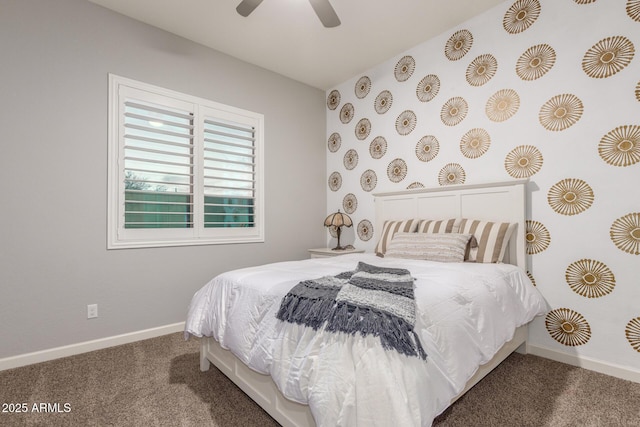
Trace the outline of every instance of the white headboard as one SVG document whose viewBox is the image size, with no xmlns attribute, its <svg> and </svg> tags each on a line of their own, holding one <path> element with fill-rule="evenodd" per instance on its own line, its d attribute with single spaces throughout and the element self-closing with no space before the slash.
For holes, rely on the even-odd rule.
<svg viewBox="0 0 640 427">
<path fill-rule="evenodd" d="M 375 199 L 376 219 L 375 230 L 381 230 L 385 220 L 394 220 L 415 218 L 424 219 L 437 219 L 464 218 L 517 223 L 517 227 L 510 240 L 504 262 L 517 265 L 526 270 L 525 219 L 527 206 L 526 187 L 528 180 L 513 180 L 509 181 L 480 184 L 456 185 L 443 186 L 429 189 L 423 188 L 374 194 Z"/>
</svg>

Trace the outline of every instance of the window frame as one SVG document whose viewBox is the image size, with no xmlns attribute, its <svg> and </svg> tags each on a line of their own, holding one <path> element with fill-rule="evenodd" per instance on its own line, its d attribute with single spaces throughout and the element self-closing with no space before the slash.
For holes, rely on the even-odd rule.
<svg viewBox="0 0 640 427">
<path fill-rule="evenodd" d="M 108 176 L 107 249 L 115 249 L 248 243 L 260 243 L 264 241 L 264 115 L 134 80 L 109 73 L 108 152 Z M 127 99 L 154 103 L 174 108 L 181 108 L 193 112 L 193 151 L 194 155 L 193 168 L 193 210 L 194 226 L 190 228 L 125 228 L 125 217 L 124 116 L 124 104 Z M 254 150 L 255 157 L 254 164 L 255 169 L 253 227 L 204 227 L 205 216 L 204 207 L 205 200 L 204 181 L 204 121 L 208 118 L 236 121 L 253 127 L 255 131 Z"/>
</svg>

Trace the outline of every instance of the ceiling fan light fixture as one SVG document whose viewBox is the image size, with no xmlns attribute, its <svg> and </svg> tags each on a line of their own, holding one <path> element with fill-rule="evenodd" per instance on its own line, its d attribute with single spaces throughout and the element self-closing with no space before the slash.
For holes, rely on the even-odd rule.
<svg viewBox="0 0 640 427">
<path fill-rule="evenodd" d="M 254 9 L 258 7 L 263 0 L 243 0 L 236 8 L 236 10 L 241 16 L 246 17 L 253 12 Z"/>
<path fill-rule="evenodd" d="M 310 3 L 316 14 L 324 26 L 328 28 L 338 27 L 341 23 L 341 22 L 337 14 L 328 0 L 309 0 Z"/>
<path fill-rule="evenodd" d="M 328 0 L 309 0 L 310 3 L 316 14 L 322 23 L 327 28 L 331 28 L 339 26 L 341 22 L 335 11 Z M 241 16 L 246 17 L 250 15 L 262 2 L 264 0 L 242 0 L 236 8 L 236 10 Z"/>
</svg>

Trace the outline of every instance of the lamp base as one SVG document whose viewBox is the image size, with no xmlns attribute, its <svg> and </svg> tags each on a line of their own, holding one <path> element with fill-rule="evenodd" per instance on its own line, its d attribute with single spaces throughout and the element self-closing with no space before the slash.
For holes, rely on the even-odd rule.
<svg viewBox="0 0 640 427">
<path fill-rule="evenodd" d="M 331 250 L 336 251 L 343 251 L 347 249 L 346 247 L 340 246 L 336 246 L 336 247 L 331 249 Z"/>
</svg>

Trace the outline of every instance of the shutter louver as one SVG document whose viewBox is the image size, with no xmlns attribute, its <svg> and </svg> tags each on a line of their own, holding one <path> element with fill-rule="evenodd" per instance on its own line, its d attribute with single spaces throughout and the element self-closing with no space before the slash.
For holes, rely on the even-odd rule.
<svg viewBox="0 0 640 427">
<path fill-rule="evenodd" d="M 192 228 L 194 224 L 193 205 L 194 192 L 193 113 L 133 100 L 129 100 L 124 103 L 124 144 L 125 228 Z"/>
<path fill-rule="evenodd" d="M 217 119 L 205 118 L 204 123 L 204 227 L 255 227 L 255 190 L 256 186 L 255 129 L 248 125 Z"/>
</svg>

